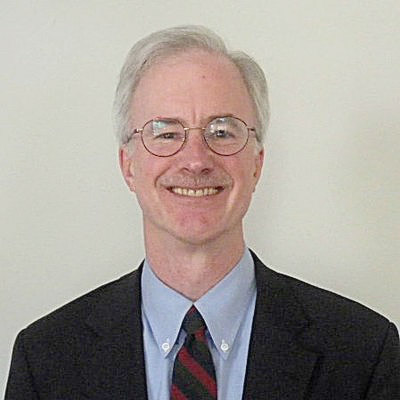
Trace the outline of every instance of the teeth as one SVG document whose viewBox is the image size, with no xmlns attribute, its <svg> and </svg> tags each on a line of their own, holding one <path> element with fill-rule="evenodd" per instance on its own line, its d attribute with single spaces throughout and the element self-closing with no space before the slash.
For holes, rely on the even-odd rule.
<svg viewBox="0 0 400 400">
<path fill-rule="evenodd" d="M 218 193 L 218 190 L 215 188 L 209 187 L 211 188 L 197 189 L 191 189 L 176 187 L 174 187 L 171 189 L 173 193 L 180 195 L 194 197 L 199 197 L 213 195 Z"/>
</svg>

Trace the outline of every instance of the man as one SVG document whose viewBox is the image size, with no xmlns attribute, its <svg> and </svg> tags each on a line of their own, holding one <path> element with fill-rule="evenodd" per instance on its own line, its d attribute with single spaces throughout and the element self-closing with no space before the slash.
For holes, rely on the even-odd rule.
<svg viewBox="0 0 400 400">
<path fill-rule="evenodd" d="M 387 319 L 354 302 L 270 270 L 245 245 L 242 222 L 261 173 L 264 155 L 262 143 L 268 115 L 267 89 L 263 73 L 253 60 L 241 52 L 228 52 L 219 37 L 202 27 L 180 27 L 157 32 L 138 42 L 131 51 L 122 70 L 115 102 L 122 174 L 130 190 L 135 193 L 142 209 L 146 257 L 139 269 L 76 300 L 36 322 L 20 333 L 16 341 L 5 399 L 216 399 L 353 399 L 399 399 L 399 343 L 397 329 Z"/>
</svg>

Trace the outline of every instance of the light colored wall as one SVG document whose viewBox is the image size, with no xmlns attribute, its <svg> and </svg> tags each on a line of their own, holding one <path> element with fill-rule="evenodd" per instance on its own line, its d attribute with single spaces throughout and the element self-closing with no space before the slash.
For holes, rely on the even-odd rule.
<svg viewBox="0 0 400 400">
<path fill-rule="evenodd" d="M 14 339 L 18 331 L 32 321 L 83 293 L 134 268 L 143 256 L 140 211 L 120 177 L 117 162 L 117 149 L 112 132 L 110 108 L 119 69 L 128 50 L 135 41 L 154 30 L 183 23 L 204 24 L 220 33 L 232 47 L 245 49 L 264 66 L 270 84 L 272 117 L 267 143 L 267 158 L 263 177 L 246 222 L 247 240 L 265 262 L 275 265 L 277 269 L 355 299 L 383 313 L 399 324 L 400 156 L 400 6 L 398 0 L 324 0 L 194 1 L 50 0 L 44 1 L 2 0 L 0 19 L 0 131 L 0 256 L 1 276 L 0 309 L 0 386 L 5 382 Z"/>
</svg>

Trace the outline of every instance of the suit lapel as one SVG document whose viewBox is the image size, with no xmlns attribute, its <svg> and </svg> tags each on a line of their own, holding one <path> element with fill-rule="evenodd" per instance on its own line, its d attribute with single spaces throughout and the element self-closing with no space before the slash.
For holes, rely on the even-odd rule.
<svg viewBox="0 0 400 400">
<path fill-rule="evenodd" d="M 301 336 L 306 335 L 309 323 L 300 306 L 294 297 L 289 285 L 282 283 L 283 278 L 263 265 L 259 259 L 253 254 L 256 269 L 257 297 L 248 357 L 243 399 L 267 398 L 271 400 L 285 399 L 290 400 L 299 400 L 304 398 L 314 367 L 318 354 L 303 347 L 301 343 Z"/>
<path fill-rule="evenodd" d="M 147 399 L 142 330 L 140 282 L 141 268 L 112 285 L 112 290 L 108 291 L 105 287 L 105 292 L 96 305 L 86 322 L 94 337 L 87 345 L 85 361 L 81 371 L 83 391 L 88 398 L 99 399 L 114 399 L 118 398 L 131 399 Z"/>
</svg>

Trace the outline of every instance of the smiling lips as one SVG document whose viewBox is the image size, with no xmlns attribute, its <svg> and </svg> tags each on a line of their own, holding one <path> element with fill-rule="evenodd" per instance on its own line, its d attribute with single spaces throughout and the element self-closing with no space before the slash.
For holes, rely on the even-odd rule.
<svg viewBox="0 0 400 400">
<path fill-rule="evenodd" d="M 232 187 L 233 185 L 232 178 L 226 173 L 221 172 L 217 174 L 215 173 L 211 175 L 206 174 L 196 175 L 192 174 L 188 175 L 160 176 L 159 185 L 175 195 L 182 196 L 189 198 L 206 198 L 209 196 L 215 196 L 223 191 Z"/>
<path fill-rule="evenodd" d="M 178 187 L 172 187 L 171 186 L 170 191 L 176 194 L 183 196 L 196 197 L 200 197 L 213 195 L 218 194 L 221 190 L 222 192 L 223 188 L 219 186 L 220 187 L 210 187 L 200 188 L 194 189 L 196 188 Z"/>
</svg>

